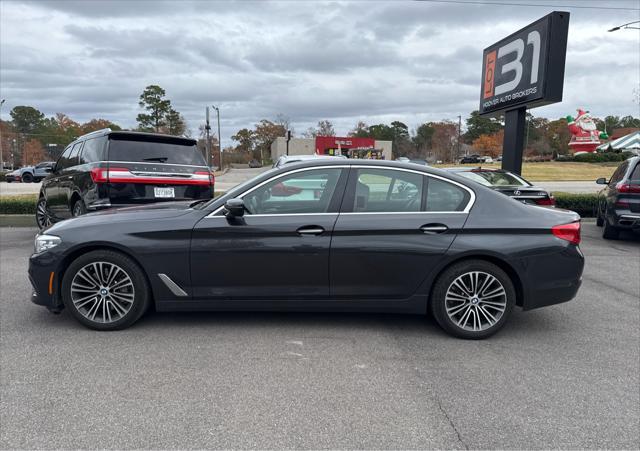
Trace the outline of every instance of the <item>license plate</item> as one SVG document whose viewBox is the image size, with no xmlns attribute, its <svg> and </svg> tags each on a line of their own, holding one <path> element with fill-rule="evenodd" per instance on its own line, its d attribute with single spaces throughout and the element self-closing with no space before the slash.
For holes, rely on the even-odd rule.
<svg viewBox="0 0 640 451">
<path fill-rule="evenodd" d="M 174 198 L 175 196 L 174 188 L 172 187 L 154 187 L 154 196 L 157 198 Z"/>
</svg>

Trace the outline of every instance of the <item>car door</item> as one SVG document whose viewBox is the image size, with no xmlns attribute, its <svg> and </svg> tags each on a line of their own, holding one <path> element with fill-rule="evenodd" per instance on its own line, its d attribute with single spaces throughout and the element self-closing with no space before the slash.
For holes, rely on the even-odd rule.
<svg viewBox="0 0 640 451">
<path fill-rule="evenodd" d="M 47 202 L 47 206 L 49 210 L 54 216 L 59 218 L 61 211 L 65 206 L 61 198 L 59 186 L 61 182 L 61 176 L 68 164 L 69 158 L 73 148 L 71 144 L 63 152 L 54 165 L 51 176 L 43 180 L 42 189 Z"/>
<path fill-rule="evenodd" d="M 243 217 L 227 218 L 221 210 L 200 220 L 193 230 L 191 254 L 192 287 L 194 299 L 304 299 L 327 298 L 329 294 L 329 253 L 332 231 L 337 218 L 348 171 L 341 167 L 332 167 L 296 169 L 264 182 L 242 194 L 247 211 Z"/>
<path fill-rule="evenodd" d="M 63 219 L 71 217 L 71 198 L 75 188 L 75 177 L 78 172 L 78 157 L 82 148 L 83 142 L 79 142 L 74 144 L 64 167 L 60 173 L 58 183 L 58 191 L 59 203 L 56 210 L 56 216 Z"/>
<path fill-rule="evenodd" d="M 404 299 L 415 293 L 421 283 L 441 259 L 466 221 L 468 211 L 475 195 L 470 189 L 444 178 L 406 169 L 379 168 L 368 166 L 352 167 L 340 215 L 334 228 L 330 256 L 330 292 L 333 299 L 355 299 L 359 298 Z"/>
</svg>

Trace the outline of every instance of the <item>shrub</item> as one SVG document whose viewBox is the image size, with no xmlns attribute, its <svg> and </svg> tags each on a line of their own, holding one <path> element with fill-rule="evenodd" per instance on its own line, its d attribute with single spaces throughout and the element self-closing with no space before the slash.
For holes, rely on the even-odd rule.
<svg viewBox="0 0 640 451">
<path fill-rule="evenodd" d="M 0 214 L 35 214 L 37 198 L 35 195 L 28 195 L 26 196 L 6 196 L 0 197 Z"/>
<path fill-rule="evenodd" d="M 595 217 L 597 205 L 597 194 L 578 194 L 559 192 L 554 194 L 556 201 L 556 207 L 574 211 L 584 218 L 589 217 Z"/>
</svg>

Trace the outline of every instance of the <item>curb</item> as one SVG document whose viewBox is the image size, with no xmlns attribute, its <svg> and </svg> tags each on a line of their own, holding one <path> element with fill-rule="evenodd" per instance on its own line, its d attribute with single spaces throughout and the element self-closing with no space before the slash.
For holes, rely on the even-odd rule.
<svg viewBox="0 0 640 451">
<path fill-rule="evenodd" d="M 18 215 L 8 215 L 4 214 L 0 216 L 0 226 L 5 227 L 37 227 L 34 215 L 16 214 Z"/>
</svg>

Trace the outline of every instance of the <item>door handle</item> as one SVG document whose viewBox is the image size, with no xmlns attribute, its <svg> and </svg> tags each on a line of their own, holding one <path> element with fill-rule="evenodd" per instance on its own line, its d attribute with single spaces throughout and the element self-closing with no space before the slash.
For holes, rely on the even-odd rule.
<svg viewBox="0 0 640 451">
<path fill-rule="evenodd" d="M 304 226 L 297 229 L 297 233 L 300 235 L 321 235 L 325 230 L 324 228 L 317 226 Z"/>
<path fill-rule="evenodd" d="M 448 229 L 447 225 L 441 224 L 428 224 L 421 226 L 420 229 L 423 233 L 431 235 L 438 234 L 446 232 Z"/>
</svg>

